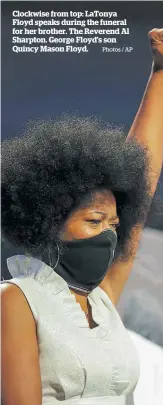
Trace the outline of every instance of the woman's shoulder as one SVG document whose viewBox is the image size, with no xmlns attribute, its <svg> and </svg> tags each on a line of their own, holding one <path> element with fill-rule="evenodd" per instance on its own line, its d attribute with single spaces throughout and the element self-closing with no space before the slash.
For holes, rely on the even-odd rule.
<svg viewBox="0 0 163 405">
<path fill-rule="evenodd" d="M 11 310 L 12 312 L 12 317 L 18 318 L 21 323 L 21 316 L 23 320 L 24 317 L 30 319 L 32 315 L 31 311 L 25 296 L 23 292 L 19 287 L 19 286 L 8 282 L 4 282 L 0 284 L 1 304 L 1 309 L 2 317 L 4 314 L 4 319 L 7 321 L 9 315 L 11 318 Z"/>
<path fill-rule="evenodd" d="M 29 277 L 24 278 L 22 277 L 16 277 L 11 279 L 1 281 L 0 285 L 1 303 L 3 307 L 3 311 L 9 310 L 10 314 L 17 311 L 21 317 L 20 309 L 26 313 L 30 314 L 37 322 L 38 316 L 37 301 L 36 297 L 37 289 L 35 285 L 35 281 Z"/>
<path fill-rule="evenodd" d="M 9 272 L 13 278 L 10 282 L 15 282 L 25 286 L 28 285 L 33 286 L 34 288 L 39 290 L 41 286 L 48 291 L 50 290 L 54 293 L 58 294 L 59 291 L 66 289 L 67 285 L 66 281 L 49 266 L 41 260 L 37 258 L 32 257 L 23 255 L 17 255 L 11 257 L 7 259 L 7 265 Z"/>
<path fill-rule="evenodd" d="M 36 258 L 30 257 L 23 255 L 17 255 L 7 259 L 7 264 L 10 275 L 11 274 L 12 278 L 8 280 L 3 280 L 1 283 L 1 288 L 3 296 L 7 299 L 11 300 L 15 294 L 19 300 L 26 300 L 32 312 L 36 322 L 39 322 L 46 307 L 50 308 L 51 304 L 51 301 L 58 300 L 59 296 L 62 296 L 62 291 L 65 296 L 68 289 L 67 283 L 50 267 L 40 260 Z"/>
<path fill-rule="evenodd" d="M 0 283 L 0 288 L 1 302 L 5 302 L 6 304 L 15 300 L 15 299 L 18 300 L 22 301 L 23 295 L 23 294 L 18 286 L 9 282 L 10 280 L 8 281 L 6 280 Z"/>
</svg>

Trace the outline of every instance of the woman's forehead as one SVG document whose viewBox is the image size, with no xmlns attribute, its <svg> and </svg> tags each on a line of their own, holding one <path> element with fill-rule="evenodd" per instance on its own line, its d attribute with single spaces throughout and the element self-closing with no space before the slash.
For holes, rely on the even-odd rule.
<svg viewBox="0 0 163 405">
<path fill-rule="evenodd" d="M 94 192 L 93 196 L 92 203 L 96 204 L 99 203 L 104 204 L 108 202 L 108 201 L 112 202 L 110 201 L 115 201 L 115 199 L 114 195 L 111 190 L 105 190 L 101 191 L 98 191 Z"/>
<path fill-rule="evenodd" d="M 115 198 L 113 194 L 110 190 L 99 190 L 101 191 L 95 190 L 88 195 L 83 198 L 77 208 L 77 210 L 97 210 L 105 210 L 112 206 L 114 207 L 116 206 L 116 202 Z"/>
<path fill-rule="evenodd" d="M 92 205 L 103 204 L 107 204 L 109 200 L 111 202 L 115 201 L 115 199 L 114 195 L 111 190 L 103 189 L 101 190 L 96 190 L 92 192 L 91 193 L 89 197 L 88 195 L 88 200 Z"/>
</svg>

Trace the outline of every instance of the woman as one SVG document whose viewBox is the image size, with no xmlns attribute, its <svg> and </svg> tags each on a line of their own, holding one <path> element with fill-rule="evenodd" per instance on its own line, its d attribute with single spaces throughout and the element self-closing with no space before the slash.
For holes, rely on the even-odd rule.
<svg viewBox="0 0 163 405">
<path fill-rule="evenodd" d="M 60 402 L 79 405 L 96 404 L 120 405 L 125 404 L 127 395 L 133 391 L 138 380 L 139 368 L 136 352 L 114 306 L 118 299 L 132 268 L 146 215 L 160 175 L 163 155 L 163 30 L 154 29 L 149 34 L 154 63 L 148 85 L 140 107 L 126 141 L 120 133 L 102 125 L 96 120 L 68 117 L 48 122 L 34 123 L 23 137 L 4 142 L 2 149 L 3 162 L 2 185 L 2 229 L 5 238 L 18 246 L 23 246 L 26 254 L 8 258 L 8 267 L 13 279 L 3 282 L 1 286 L 2 318 L 2 396 L 4 405 L 38 405 L 45 404 L 54 405 Z"/>
</svg>

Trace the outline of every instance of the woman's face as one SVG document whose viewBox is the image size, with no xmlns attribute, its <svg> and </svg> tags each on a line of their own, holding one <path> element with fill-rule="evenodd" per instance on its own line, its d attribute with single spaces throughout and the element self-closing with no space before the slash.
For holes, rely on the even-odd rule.
<svg viewBox="0 0 163 405">
<path fill-rule="evenodd" d="M 101 191 L 95 191 L 92 195 L 91 201 L 85 199 L 81 202 L 80 207 L 72 212 L 67 219 L 65 223 L 61 233 L 63 240 L 83 239 L 95 236 L 99 234 L 103 231 L 107 229 L 111 229 L 115 231 L 119 223 L 119 219 L 117 216 L 116 203 L 115 198 L 112 192 L 107 190 Z"/>
</svg>

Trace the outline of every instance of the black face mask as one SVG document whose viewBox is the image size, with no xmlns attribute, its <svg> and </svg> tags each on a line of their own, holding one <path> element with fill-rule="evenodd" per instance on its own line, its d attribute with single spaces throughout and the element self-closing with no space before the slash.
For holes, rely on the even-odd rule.
<svg viewBox="0 0 163 405">
<path fill-rule="evenodd" d="M 114 252 L 116 247 L 117 241 L 117 237 L 114 231 L 108 229 L 94 237 L 83 239 L 79 239 L 71 241 L 65 241 L 64 244 L 66 248 L 63 252 L 58 264 L 55 269 L 58 274 L 65 279 L 69 286 L 77 290 L 85 292 L 91 292 L 94 288 L 100 284 L 113 260 L 114 256 Z"/>
</svg>

